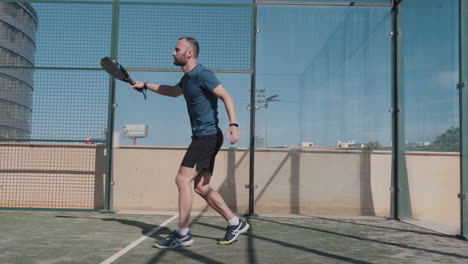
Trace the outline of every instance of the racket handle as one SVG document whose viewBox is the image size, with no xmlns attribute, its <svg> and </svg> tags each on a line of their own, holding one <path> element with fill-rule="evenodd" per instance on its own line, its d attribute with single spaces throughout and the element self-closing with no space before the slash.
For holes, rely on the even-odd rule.
<svg viewBox="0 0 468 264">
<path fill-rule="evenodd" d="M 138 92 L 143 93 L 143 94 L 145 101 L 147 97 L 146 96 L 146 89 L 142 88 L 135 88 Z"/>
<path fill-rule="evenodd" d="M 147 86 L 146 88 L 147 83 L 145 81 L 145 85 L 144 88 L 136 88 L 134 89 L 141 93 L 143 93 L 144 98 L 146 101 L 146 94 Z M 135 83 L 135 82 L 131 80 L 128 82 L 132 85 L 136 84 Z"/>
</svg>

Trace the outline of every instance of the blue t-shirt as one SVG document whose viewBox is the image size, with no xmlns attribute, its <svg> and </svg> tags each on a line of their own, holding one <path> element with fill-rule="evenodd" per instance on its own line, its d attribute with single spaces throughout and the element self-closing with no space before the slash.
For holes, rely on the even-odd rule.
<svg viewBox="0 0 468 264">
<path fill-rule="evenodd" d="M 192 129 L 192 133 L 194 136 L 203 135 L 210 135 L 220 133 L 218 126 L 217 96 L 212 92 L 220 83 L 213 73 L 200 64 L 198 64 L 195 68 L 185 74 L 184 75 L 178 85 L 183 91 L 187 106 Z"/>
</svg>

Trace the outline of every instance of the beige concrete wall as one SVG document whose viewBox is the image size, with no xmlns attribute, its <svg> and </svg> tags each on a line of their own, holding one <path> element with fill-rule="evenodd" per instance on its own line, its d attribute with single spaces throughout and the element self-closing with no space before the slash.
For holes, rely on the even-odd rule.
<svg viewBox="0 0 468 264">
<path fill-rule="evenodd" d="M 384 151 L 365 152 L 359 151 L 310 151 L 295 149 L 258 149 L 256 153 L 255 184 L 259 186 L 255 191 L 255 212 L 260 213 L 330 214 L 390 216 L 391 199 L 390 192 L 391 182 L 391 153 Z M 177 210 L 177 191 L 174 180 L 181 160 L 185 152 L 185 148 L 123 146 L 114 150 L 114 210 Z M 448 153 L 410 152 L 407 156 L 407 166 L 412 210 L 415 219 L 440 224 L 444 229 L 456 234 L 459 224 L 459 202 L 457 198 L 459 187 L 459 154 Z M 219 190 L 231 208 L 238 213 L 248 212 L 248 191 L 245 187 L 249 182 L 249 155 L 247 149 L 222 149 L 217 157 L 215 170 L 212 182 L 213 187 Z M 195 194 L 193 211 L 210 210 L 202 199 Z"/>
<path fill-rule="evenodd" d="M 458 234 L 460 225 L 460 201 L 457 196 L 460 191 L 460 158 L 458 153 L 433 153 L 407 152 L 406 157 L 407 169 L 410 192 L 411 205 L 413 216 L 416 220 L 428 223 L 428 227 L 432 229 L 436 228 L 445 233 Z"/>
<path fill-rule="evenodd" d="M 259 150 L 256 156 L 256 182 L 259 186 L 259 192 L 256 197 L 256 207 L 259 212 L 314 214 L 346 214 L 359 215 L 364 212 L 368 211 L 367 205 L 362 198 L 366 196 L 371 199 L 371 195 L 362 183 L 369 178 L 369 170 L 364 164 L 369 157 L 360 152 L 326 152 L 291 150 L 278 151 L 274 150 Z"/>
<path fill-rule="evenodd" d="M 117 210 L 177 210 L 177 189 L 175 183 L 175 177 L 181 161 L 185 153 L 186 148 L 143 147 L 123 146 L 114 150 L 113 159 L 113 208 Z M 248 206 L 248 194 L 244 186 L 248 181 L 248 152 L 244 150 L 230 150 L 221 150 L 217 157 L 215 170 L 211 183 L 223 196 L 228 204 L 235 210 L 244 211 Z M 194 199 L 193 210 L 200 211 L 207 209 L 204 201 L 195 194 Z"/>
<path fill-rule="evenodd" d="M 371 169 L 370 187 L 372 195 L 372 201 L 366 201 L 373 206 L 375 216 L 390 216 L 391 195 L 390 190 L 391 185 L 392 161 L 392 157 L 390 152 L 378 151 L 374 151 L 371 155 Z"/>
<path fill-rule="evenodd" d="M 256 154 L 255 183 L 258 187 L 255 191 L 256 211 L 275 213 L 321 214 L 388 215 L 389 211 L 390 165 L 390 155 L 386 154 L 372 155 L 368 152 L 354 151 L 312 151 L 259 149 Z M 123 146 L 114 150 L 114 167 L 113 174 L 114 180 L 113 207 L 118 210 L 177 210 L 177 192 L 174 179 L 181 160 L 185 152 L 185 148 L 169 148 Z M 249 182 L 249 155 L 247 149 L 222 149 L 217 158 L 212 184 L 225 198 L 228 204 L 236 211 L 242 213 L 248 211 L 248 191 L 245 187 Z M 195 195 L 193 210 L 199 211 L 207 209 L 204 201 Z M 374 161 L 380 168 L 372 165 Z"/>
</svg>

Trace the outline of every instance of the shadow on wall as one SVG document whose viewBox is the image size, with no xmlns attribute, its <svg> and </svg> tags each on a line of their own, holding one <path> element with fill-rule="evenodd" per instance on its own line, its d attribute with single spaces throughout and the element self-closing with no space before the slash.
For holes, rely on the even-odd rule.
<svg viewBox="0 0 468 264">
<path fill-rule="evenodd" d="M 229 148 L 227 152 L 227 169 L 226 173 L 227 177 L 225 181 L 221 185 L 218 191 L 224 199 L 227 204 L 234 213 L 239 213 L 237 194 L 236 181 L 236 173 L 238 170 L 239 164 L 241 164 L 248 155 L 249 151 L 247 150 L 242 153 L 240 159 L 236 164 L 236 153 L 240 151 L 235 148 Z M 204 211 L 208 209 L 207 207 Z"/>
<path fill-rule="evenodd" d="M 375 216 L 374 203 L 372 194 L 371 183 L 371 156 L 370 152 L 362 152 L 360 155 L 360 187 L 361 215 L 370 216 Z"/>
<path fill-rule="evenodd" d="M 319 200 L 315 201 L 313 200 L 315 196 L 305 193 L 311 189 L 319 189 L 327 194 L 326 199 L 335 199 L 333 192 L 344 192 L 336 195 L 346 197 L 351 196 L 357 198 L 351 203 L 358 206 L 356 214 L 371 216 L 375 216 L 374 202 L 371 183 L 371 152 L 350 153 L 340 154 L 354 156 L 356 171 L 351 173 L 347 173 L 348 169 L 344 166 L 339 166 L 339 169 L 329 167 L 333 162 L 329 164 L 322 164 L 321 168 L 309 169 L 311 162 L 318 162 L 309 160 L 317 158 L 322 153 L 307 153 L 315 156 L 304 157 L 304 152 L 299 149 L 291 149 L 280 158 L 273 162 L 268 158 L 264 158 L 269 166 L 276 163 L 276 167 L 269 170 L 261 170 L 264 172 L 271 171 L 271 175 L 265 178 L 260 176 L 255 180 L 255 184 L 260 187 L 256 193 L 255 201 L 255 205 L 264 206 L 278 206 L 269 201 L 265 200 L 276 192 L 279 198 L 282 194 L 289 193 L 289 198 L 285 202 L 289 203 L 289 208 L 283 208 L 283 213 L 299 214 L 310 213 L 315 209 L 308 203 L 316 203 L 326 207 L 328 206 L 326 201 Z M 249 152 L 245 151 L 237 164 L 236 161 L 236 150 L 229 150 L 228 155 L 227 178 L 220 188 L 219 191 L 233 211 L 238 212 L 238 205 L 239 197 L 237 197 L 236 182 L 236 172 L 239 165 Z M 337 182 L 341 177 L 351 177 L 359 181 L 352 186 L 348 186 L 344 183 Z M 340 204 L 330 204 L 328 208 L 332 210 L 334 206 L 338 207 L 334 210 L 340 210 Z M 276 155 L 279 153 L 267 151 L 262 153 L 265 155 Z M 303 185 L 315 185 L 310 188 Z M 334 178 L 338 179 L 337 181 L 329 180 Z M 288 179 L 287 183 L 284 179 Z M 339 185 L 337 189 L 335 185 Z M 326 189 L 330 189 L 329 193 Z"/>
<path fill-rule="evenodd" d="M 95 164 L 94 191 L 94 209 L 104 209 L 105 196 L 104 198 L 105 192 L 105 183 L 106 167 L 102 164 L 106 164 L 106 160 L 107 156 L 105 154 L 105 148 L 97 147 L 95 156 L 96 158 Z"/>
</svg>

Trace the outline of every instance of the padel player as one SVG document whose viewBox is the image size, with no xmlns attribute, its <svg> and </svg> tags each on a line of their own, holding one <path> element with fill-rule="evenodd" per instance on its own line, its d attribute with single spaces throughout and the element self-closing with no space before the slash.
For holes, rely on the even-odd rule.
<svg viewBox="0 0 468 264">
<path fill-rule="evenodd" d="M 236 240 L 240 234 L 246 232 L 249 228 L 249 224 L 237 217 L 229 208 L 219 193 L 210 186 L 210 180 L 214 170 L 215 157 L 223 143 L 223 135 L 218 125 L 218 114 L 217 107 L 218 98 L 223 101 L 230 122 L 226 137 L 231 137 L 231 144 L 236 143 L 240 138 L 233 99 L 218 80 L 213 73 L 202 65 L 196 63 L 199 52 L 199 45 L 196 39 L 189 37 L 182 37 L 178 42 L 173 53 L 174 64 L 180 67 L 185 73 L 178 84 L 174 86 L 149 83 L 136 81 L 132 88 L 144 88 L 166 96 L 177 97 L 183 94 L 185 98 L 192 129 L 192 141 L 183 159 L 176 177 L 176 184 L 178 188 L 179 216 L 179 221 L 177 229 L 167 237 L 156 241 L 153 245 L 158 248 L 173 248 L 192 245 L 193 241 L 189 228 L 189 220 L 193 199 L 191 186 L 193 181 L 195 192 L 205 199 L 212 208 L 225 218 L 228 224 L 224 238 L 218 240 L 218 244 L 225 245 L 230 244 Z"/>
</svg>

